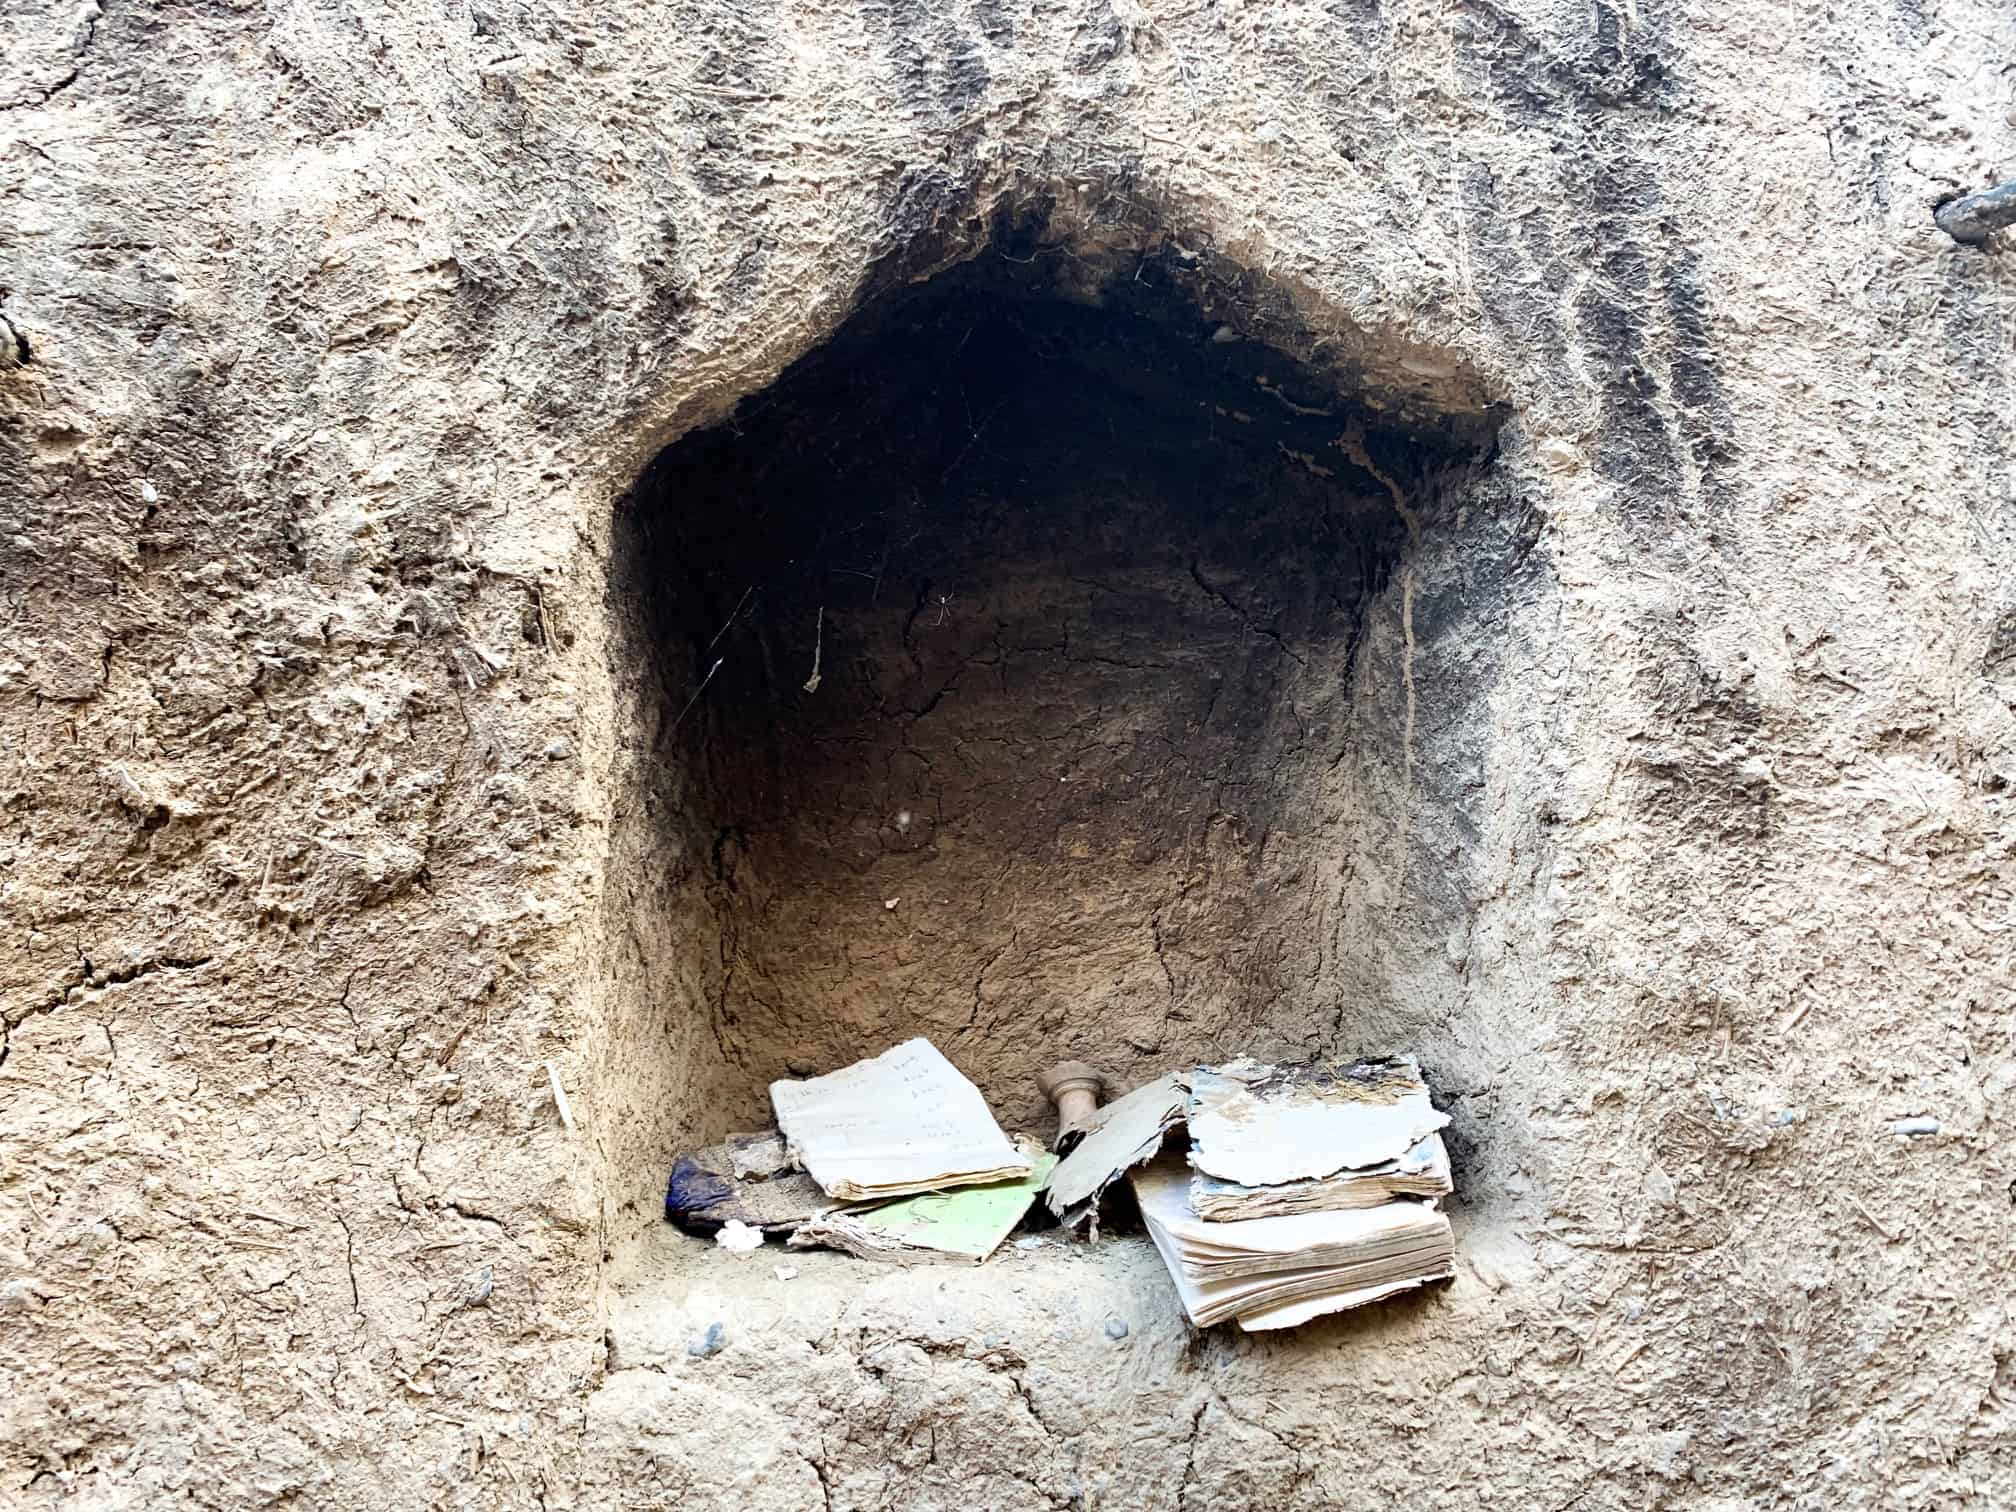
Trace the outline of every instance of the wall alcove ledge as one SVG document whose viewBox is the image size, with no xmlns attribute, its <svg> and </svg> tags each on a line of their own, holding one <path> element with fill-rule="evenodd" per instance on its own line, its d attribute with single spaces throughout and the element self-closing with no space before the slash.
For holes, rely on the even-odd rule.
<svg viewBox="0 0 2016 1512">
<path fill-rule="evenodd" d="M 1441 951 L 1475 815 L 1444 815 L 1430 865 L 1409 862 L 1437 782 L 1420 753 L 1435 738 L 1467 749 L 1440 778 L 1456 794 L 1488 667 L 1431 676 L 1423 640 L 1466 638 L 1463 582 L 1423 587 L 1421 542 L 1473 496 L 1494 444 L 1489 417 L 1354 383 L 1251 277 L 1206 273 L 1173 245 L 1104 256 L 1007 228 L 973 257 L 868 299 L 837 333 L 716 425 L 681 436 L 646 468 L 619 508 L 611 598 L 629 725 L 616 733 L 621 799 L 602 934 L 600 1084 L 605 1158 L 644 1217 L 674 1148 L 767 1121 L 767 1082 L 832 1069 L 913 1034 L 928 1035 L 979 1084 L 1010 1129 L 1047 1126 L 1033 1073 L 1065 1057 L 1097 1061 L 1125 1086 L 1184 1061 L 1425 1048 L 1451 1040 L 1451 1003 L 1396 969 L 1395 920 Z"/>
</svg>

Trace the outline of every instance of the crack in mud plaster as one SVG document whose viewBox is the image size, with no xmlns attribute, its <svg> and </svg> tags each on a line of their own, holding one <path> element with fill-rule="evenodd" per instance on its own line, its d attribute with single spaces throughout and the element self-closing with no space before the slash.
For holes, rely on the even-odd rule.
<svg viewBox="0 0 2016 1512">
<path fill-rule="evenodd" d="M 354 1315 L 362 1318 L 361 1295 L 355 1264 L 356 1254 L 354 1236 L 346 1216 L 337 1210 L 332 1216 L 344 1235 L 346 1270 L 352 1295 L 352 1310 Z"/>
<path fill-rule="evenodd" d="M 80 965 L 74 978 L 51 990 L 42 1001 L 13 1016 L 0 1013 L 0 1066 L 4 1066 L 11 1052 L 11 1037 L 14 1030 L 33 1018 L 55 1012 L 67 1002 L 71 993 L 81 988 L 96 990 L 128 984 L 160 971 L 190 971 L 209 964 L 215 957 L 207 956 L 183 958 L 162 956 L 127 963 L 102 972 L 95 970 L 88 956 L 80 952 Z"/>
<path fill-rule="evenodd" d="M 19 101 L 11 105 L 0 107 L 1 112 L 41 107 L 73 85 L 80 76 L 82 62 L 95 41 L 98 25 L 103 13 L 101 8 L 94 6 L 91 14 L 87 17 L 84 34 L 73 49 L 73 65 L 67 73 L 50 85 L 40 91 L 37 98 Z"/>
<path fill-rule="evenodd" d="M 1190 575 L 1200 589 L 1208 596 L 1224 606 L 1240 619 L 1250 633 L 1263 637 L 1273 642 L 1278 649 L 1298 664 L 1306 666 L 1304 658 L 1289 647 L 1279 633 L 1257 623 L 1246 609 L 1231 598 L 1221 587 L 1208 581 L 1201 572 L 1199 563 L 1193 559 L 1189 564 Z"/>
<path fill-rule="evenodd" d="M 1178 1512 L 1188 1512 L 1190 1491 L 1195 1479 L 1195 1467 L 1197 1447 L 1203 1418 L 1211 1402 L 1208 1398 L 1199 1402 L 1192 1416 L 1186 1443 L 1184 1468 L 1178 1483 Z"/>
<path fill-rule="evenodd" d="M 1418 545 L 1422 526 L 1405 488 L 1372 457 L 1363 427 L 1354 424 L 1346 429 L 1337 442 L 1348 458 L 1378 482 L 1386 491 L 1407 532 L 1409 550 L 1400 572 L 1404 717 L 1402 740 L 1401 824 L 1396 828 L 1396 875 L 1404 884 L 1407 874 L 1410 829 L 1407 818 L 1411 814 L 1417 725 L 1416 642 L 1413 611 L 1415 586 L 1413 548 Z"/>
</svg>

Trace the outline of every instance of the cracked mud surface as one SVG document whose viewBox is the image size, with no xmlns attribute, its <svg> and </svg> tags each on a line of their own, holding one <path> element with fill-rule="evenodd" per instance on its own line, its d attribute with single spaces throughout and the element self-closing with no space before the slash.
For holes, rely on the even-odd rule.
<svg viewBox="0 0 2016 1512">
<path fill-rule="evenodd" d="M 1228 1505 L 1355 1505 L 1399 1466 L 1368 1483 L 1363 1459 L 1318 1449 L 1303 1417 L 1312 1405 L 1292 1383 L 1311 1366 L 1341 1372 L 1324 1397 L 1342 1417 L 1378 1418 L 1408 1392 L 1452 1391 L 1439 1413 L 1462 1414 L 1468 1385 L 1451 1337 L 1505 1315 L 1472 1268 L 1460 1283 L 1282 1336 L 1190 1331 L 1153 1245 L 1139 1235 L 1087 1244 L 1050 1233 L 1020 1247 L 1013 1241 L 984 1266 L 881 1267 L 818 1251 L 763 1250 L 743 1257 L 669 1231 L 652 1235 L 617 1279 L 608 1338 L 609 1372 L 588 1405 L 589 1470 L 621 1504 L 649 1504 L 644 1494 L 750 1509 L 1040 1509 L 1126 1507 L 1149 1512 Z M 718 1353 L 692 1352 L 712 1324 L 723 1325 Z M 789 1281 L 774 1277 L 778 1264 L 798 1269 Z"/>
<path fill-rule="evenodd" d="M 1804 1509 L 2016 1506 L 2010 995 L 2016 976 L 2016 538 L 2012 257 L 1940 233 L 1934 203 L 2007 177 L 2016 154 L 2007 9 L 1978 0 L 1841 0 L 1827 7 L 1451 3 L 721 5 L 132 4 L 15 0 L 0 11 L 0 1505 L 48 1509 L 707 1506 L 745 1445 L 776 1466 L 775 1505 L 1045 1505 L 1104 1484 L 1106 1505 Z M 1447 1294 L 1265 1353 L 1138 1328 L 1118 1351 L 1022 1267 L 951 1302 L 868 1279 L 786 1339 L 610 1369 L 638 1311 L 685 1307 L 705 1276 L 646 1291 L 666 1162 L 681 1143 L 746 1118 L 791 1037 L 831 1060 L 938 1021 L 1017 1122 L 1026 1038 L 1106 1029 L 1145 1065 L 1222 1031 L 1416 1050 L 1455 1117 L 1463 1272 Z M 1378 486 L 1315 417 L 1241 387 L 1370 517 L 1417 516 L 1386 577 L 1333 554 L 1334 605 L 1268 530 L 1329 542 L 1280 451 L 1240 463 L 1238 508 L 1212 507 L 1182 435 L 1151 427 L 1162 472 L 1061 419 L 1076 465 L 1023 521 L 996 423 L 952 409 L 904 476 L 1007 545 L 997 565 L 979 536 L 835 540 L 830 573 L 775 581 L 703 700 L 701 653 L 746 588 L 728 551 L 649 562 L 625 499 L 662 449 L 747 407 L 882 293 L 1000 252 L 1048 259 L 1077 292 L 1162 258 L 1232 351 L 1272 345 L 1350 394 L 1498 430 L 1497 460 L 1450 508 Z M 1058 1265 L 1090 1295 L 1139 1298 L 1126 1248 Z M 870 524 L 916 507 L 902 494 L 840 501 Z"/>
</svg>

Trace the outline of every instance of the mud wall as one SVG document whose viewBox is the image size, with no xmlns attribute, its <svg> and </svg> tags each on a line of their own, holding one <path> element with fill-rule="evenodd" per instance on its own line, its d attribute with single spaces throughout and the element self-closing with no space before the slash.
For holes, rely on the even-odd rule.
<svg viewBox="0 0 2016 1512">
<path fill-rule="evenodd" d="M 1242 274 L 1309 359 L 1443 413 L 1502 405 L 1496 493 L 1454 513 L 1390 613 L 1370 617 L 1356 677 L 1412 773 L 1390 822 L 1447 893 L 1434 909 L 1368 883 L 1364 934 L 1408 942 L 1387 1030 L 1488 1024 L 1447 1089 L 1478 1146 L 1471 1191 L 1492 1221 L 1458 1284 L 1492 1300 L 1380 1388 L 1346 1352 L 1235 1374 L 1139 1467 L 1142 1505 L 1292 1495 L 1355 1465 L 1387 1492 L 1427 1503 L 1961 1505 L 2009 1500 L 2011 1179 L 1996 1120 L 2010 1086 L 2011 522 L 2007 258 L 1952 246 L 1929 222 L 1936 198 L 2009 171 L 2008 31 L 1993 7 L 1347 6 L 813 8 L 677 5 L 578 16 L 541 5 L 109 8 L 34 0 L 8 13 L 0 95 L 0 722 L 0 1139 L 0 1496 L 30 1506 L 651 1503 L 653 1478 L 581 1449 L 587 1403 L 653 1383 L 604 1352 L 603 1268 L 644 1222 L 622 1103 L 704 1097 L 719 1051 L 701 1018 L 637 1023 L 638 974 L 720 917 L 642 895 L 659 869 L 634 809 L 694 795 L 634 782 L 632 734 L 664 679 L 624 653 L 619 502 L 664 445 L 761 390 L 871 295 L 982 246 L 1004 208 L 1033 207 L 1074 247 L 1139 249 L 1156 236 Z M 1007 1388 L 919 1350 L 927 1418 Z M 876 1434 L 873 1405 L 806 1402 L 804 1419 Z M 1024 1427 L 1063 1460 L 1086 1445 L 1054 1412 Z M 717 1454 L 705 1421 L 653 1453 Z M 1125 1381 L 1079 1411 L 1128 1421 Z M 1905 1144 L 1889 1123 L 1922 1112 L 1942 1134 Z"/>
</svg>

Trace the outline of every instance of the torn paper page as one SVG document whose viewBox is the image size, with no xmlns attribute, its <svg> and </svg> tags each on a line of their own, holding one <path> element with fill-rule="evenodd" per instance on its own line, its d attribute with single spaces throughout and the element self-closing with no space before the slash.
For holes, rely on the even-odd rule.
<svg viewBox="0 0 2016 1512">
<path fill-rule="evenodd" d="M 1415 1278 L 1359 1289 L 1330 1293 L 1272 1308 L 1238 1314 L 1236 1320 L 1242 1330 L 1249 1332 L 1267 1331 L 1298 1326 L 1317 1317 L 1370 1304 L 1438 1277 Z"/>
<path fill-rule="evenodd" d="M 1101 1192 L 1128 1169 L 1155 1156 L 1167 1132 L 1182 1121 L 1189 1096 L 1180 1073 L 1170 1073 L 1097 1110 L 1093 1128 L 1051 1173 L 1045 1198 L 1052 1212 L 1071 1226 L 1091 1215 Z"/>
<path fill-rule="evenodd" d="M 792 1155 L 829 1195 L 851 1203 L 952 1187 L 1020 1180 L 1031 1176 L 1031 1162 L 1011 1145 L 977 1089 L 928 1040 L 920 1037 L 832 1074 L 804 1081 L 780 1080 L 771 1084 L 772 1103 Z"/>
<path fill-rule="evenodd" d="M 1373 1207 L 1399 1196 L 1434 1200 L 1453 1191 L 1450 1163 L 1439 1132 L 1418 1140 L 1400 1158 L 1363 1169 L 1343 1169 L 1327 1177 L 1260 1186 L 1241 1185 L 1193 1170 L 1190 1190 L 1191 1208 L 1201 1219 L 1228 1221 L 1321 1210 Z"/>
<path fill-rule="evenodd" d="M 1209 1176 L 1246 1186 L 1263 1186 L 1330 1176 L 1343 1169 L 1363 1169 L 1402 1159 L 1417 1142 L 1447 1125 L 1449 1117 L 1433 1108 L 1415 1061 L 1410 1056 L 1340 1067 L 1271 1068 L 1247 1060 L 1193 1074 L 1188 1114 L 1192 1165 Z"/>
<path fill-rule="evenodd" d="M 1035 1170 L 1022 1180 L 906 1197 L 883 1205 L 834 1210 L 814 1216 L 794 1232 L 789 1241 L 792 1248 L 823 1244 L 871 1260 L 907 1263 L 918 1261 L 963 1261 L 977 1264 L 988 1258 L 1024 1217 L 1057 1157 L 1023 1144 Z"/>
</svg>

